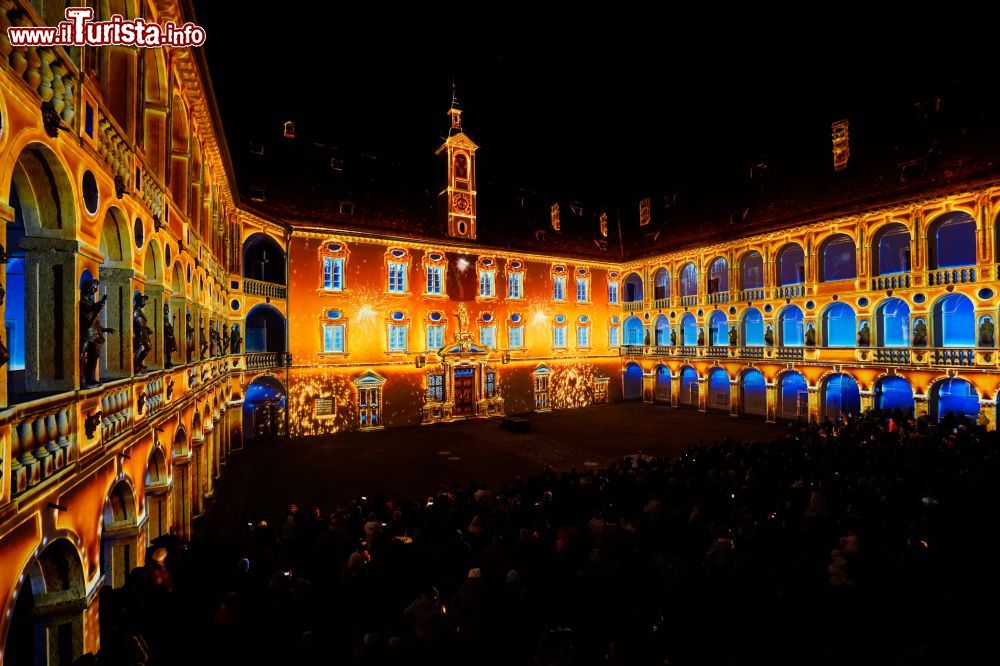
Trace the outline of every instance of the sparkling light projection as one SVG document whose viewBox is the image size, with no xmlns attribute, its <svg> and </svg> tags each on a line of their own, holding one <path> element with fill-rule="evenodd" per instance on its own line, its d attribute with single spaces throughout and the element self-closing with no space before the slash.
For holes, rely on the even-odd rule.
<svg viewBox="0 0 1000 666">
<path fill-rule="evenodd" d="M 594 398 L 594 380 L 598 377 L 607 377 L 608 373 L 592 363 L 584 362 L 574 362 L 569 364 L 553 365 L 550 383 L 550 403 L 554 409 L 562 409 L 582 407 L 592 405 Z"/>
</svg>

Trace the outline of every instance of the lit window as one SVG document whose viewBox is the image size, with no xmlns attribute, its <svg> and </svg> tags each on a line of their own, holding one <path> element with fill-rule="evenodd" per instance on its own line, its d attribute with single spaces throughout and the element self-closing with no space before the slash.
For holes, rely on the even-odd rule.
<svg viewBox="0 0 1000 666">
<path fill-rule="evenodd" d="M 557 276 L 553 278 L 553 301 L 565 301 L 565 294 L 566 280 L 565 276 Z"/>
<path fill-rule="evenodd" d="M 617 304 L 619 301 L 619 288 L 617 282 L 610 282 L 608 285 L 608 304 Z"/>
<path fill-rule="evenodd" d="M 585 278 L 578 278 L 577 281 L 576 300 L 579 302 L 589 302 L 589 281 Z"/>
<path fill-rule="evenodd" d="M 567 345 L 567 333 L 566 318 L 562 315 L 557 315 L 555 318 L 555 324 L 553 327 L 553 347 L 559 349 L 565 349 Z"/>
<path fill-rule="evenodd" d="M 523 273 L 511 273 L 508 277 L 508 298 L 514 299 L 518 299 L 522 298 L 523 290 Z"/>
<path fill-rule="evenodd" d="M 496 329 L 495 325 L 480 326 L 480 344 L 491 349 L 496 348 Z"/>
<path fill-rule="evenodd" d="M 439 265 L 432 265 L 427 267 L 427 278 L 426 293 L 429 295 L 442 295 L 443 273 L 443 267 Z"/>
<path fill-rule="evenodd" d="M 485 389 L 486 397 L 489 398 L 495 397 L 496 391 L 496 372 L 487 372 L 485 375 Z"/>
<path fill-rule="evenodd" d="M 437 350 L 444 346 L 444 326 L 439 324 L 432 324 L 427 326 L 427 350 L 430 351 Z"/>
<path fill-rule="evenodd" d="M 328 290 L 337 291 L 343 291 L 343 274 L 344 262 L 343 258 L 325 257 L 323 260 L 323 288 Z"/>
<path fill-rule="evenodd" d="M 495 273 L 491 270 L 480 270 L 480 286 L 479 293 L 480 297 L 495 297 Z"/>
<path fill-rule="evenodd" d="M 620 345 L 620 331 L 619 326 L 615 325 L 609 326 L 609 347 L 616 347 Z"/>
<path fill-rule="evenodd" d="M 325 324 L 323 327 L 323 352 L 331 352 L 342 353 L 346 351 L 345 340 L 345 324 Z"/>
<path fill-rule="evenodd" d="M 444 374 L 434 374 L 429 376 L 428 376 L 427 399 L 430 402 L 444 402 Z"/>
<path fill-rule="evenodd" d="M 577 325 L 576 334 L 577 332 L 577 339 L 576 346 L 579 348 L 586 348 L 590 347 L 589 335 L 590 329 L 588 325 Z"/>
<path fill-rule="evenodd" d="M 524 328 L 520 325 L 512 325 L 509 329 L 509 338 L 508 345 L 510 349 L 523 349 L 524 345 Z"/>
<path fill-rule="evenodd" d="M 406 293 L 406 282 L 407 264 L 396 262 L 389 262 L 389 282 L 388 289 L 390 293 Z"/>
<path fill-rule="evenodd" d="M 391 324 L 389 327 L 389 351 L 406 351 L 407 347 L 407 337 L 408 327 L 405 325 Z"/>
</svg>

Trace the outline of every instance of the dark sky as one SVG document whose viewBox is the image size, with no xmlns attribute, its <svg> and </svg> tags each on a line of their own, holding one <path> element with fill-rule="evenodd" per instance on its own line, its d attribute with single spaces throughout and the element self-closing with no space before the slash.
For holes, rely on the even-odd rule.
<svg viewBox="0 0 1000 666">
<path fill-rule="evenodd" d="M 466 130 L 480 144 L 480 180 L 575 196 L 621 197 L 741 171 L 761 157 L 792 163 L 804 154 L 829 162 L 830 122 L 848 116 L 853 124 L 877 116 L 891 125 L 893 114 L 911 112 L 915 102 L 962 87 L 988 98 L 997 67 L 971 35 L 927 38 L 945 18 L 929 19 L 925 26 L 880 25 L 869 16 L 852 16 L 844 9 L 812 7 L 809 18 L 757 15 L 731 16 L 721 24 L 722 5 L 700 17 L 614 16 L 538 20 L 506 6 L 476 5 L 486 18 L 473 20 L 453 11 L 399 17 L 387 4 L 365 17 L 343 11 L 344 3 L 286 3 L 270 3 L 259 11 L 216 0 L 194 0 L 197 18 L 207 31 L 206 52 L 232 151 L 236 151 L 261 132 L 278 132 L 281 120 L 295 119 L 301 133 L 319 141 L 355 147 L 404 162 L 423 163 L 436 147 L 444 131 L 452 77 L 457 81 Z M 837 34 L 830 25 L 867 25 Z"/>
</svg>

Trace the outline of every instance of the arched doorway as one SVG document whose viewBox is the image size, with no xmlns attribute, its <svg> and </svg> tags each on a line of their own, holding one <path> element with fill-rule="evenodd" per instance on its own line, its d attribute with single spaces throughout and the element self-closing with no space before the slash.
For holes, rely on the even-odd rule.
<svg viewBox="0 0 1000 666">
<path fill-rule="evenodd" d="M 145 487 L 144 491 L 147 520 L 147 543 L 151 543 L 159 537 L 169 534 L 171 525 L 170 484 L 169 471 L 163 450 L 159 445 L 152 450 L 148 459 L 145 477 Z"/>
<path fill-rule="evenodd" d="M 908 305 L 902 300 L 898 298 L 890 298 L 881 302 L 877 308 L 876 333 L 878 347 L 909 347 L 910 313 Z"/>
<path fill-rule="evenodd" d="M 914 397 L 912 387 L 903 377 L 892 375 L 884 377 L 877 382 L 874 389 L 875 405 L 876 409 L 887 411 L 899 409 L 908 417 L 914 416 Z"/>
<path fill-rule="evenodd" d="M 69 540 L 61 538 L 51 542 L 29 566 L 15 595 L 3 656 L 4 664 L 71 664 L 81 655 L 84 642 L 84 609 L 86 602 L 84 571 L 80 554 Z"/>
<path fill-rule="evenodd" d="M 264 233 L 255 233 L 248 237 L 243 245 L 243 277 L 280 285 L 286 284 L 286 266 L 285 253 L 274 239 Z"/>
<path fill-rule="evenodd" d="M 641 277 L 635 272 L 628 274 L 623 284 L 624 290 L 624 303 L 639 302 L 643 300 L 643 285 Z"/>
<path fill-rule="evenodd" d="M 670 404 L 672 399 L 671 390 L 671 376 L 670 369 L 664 365 L 657 365 L 654 372 L 655 379 L 654 394 L 654 401 L 657 402 Z"/>
<path fill-rule="evenodd" d="M 684 346 L 695 346 L 697 343 L 697 326 L 695 318 L 692 313 L 688 312 L 681 317 L 681 337 L 680 344 Z"/>
<path fill-rule="evenodd" d="M 136 566 L 137 517 L 135 496 L 131 486 L 127 481 L 121 480 L 114 485 L 106 498 L 102 518 L 101 545 L 101 568 L 105 578 L 105 584 L 114 589 L 124 586 L 129 572 Z"/>
<path fill-rule="evenodd" d="M 891 223 L 879 229 L 873 237 L 873 250 L 872 254 L 873 268 L 873 275 L 881 276 L 908 272 L 910 268 L 910 234 L 908 229 L 905 225 L 898 223 Z"/>
<path fill-rule="evenodd" d="M 642 393 L 643 373 L 641 367 L 635 363 L 629 363 L 625 368 L 623 375 L 623 400 L 638 400 L 642 398 Z"/>
<path fill-rule="evenodd" d="M 696 370 L 689 366 L 685 366 L 680 373 L 680 391 L 679 404 L 683 406 L 697 407 L 699 403 L 699 387 L 698 376 Z"/>
<path fill-rule="evenodd" d="M 644 344 L 644 328 L 642 322 L 638 317 L 630 316 L 623 322 L 624 344 L 630 346 L 640 346 Z"/>
<path fill-rule="evenodd" d="M 976 328 L 974 306 L 971 300 L 967 296 L 957 293 L 951 293 L 937 300 L 933 308 L 933 346 L 941 348 L 974 347 L 976 343 Z"/>
<path fill-rule="evenodd" d="M 980 405 L 978 392 L 972 384 L 966 380 L 959 378 L 949 378 L 937 382 L 932 389 L 930 397 L 931 418 L 939 422 L 949 415 L 959 418 L 963 417 L 974 423 L 977 421 L 980 410 Z"/>
<path fill-rule="evenodd" d="M 707 408 L 711 410 L 730 412 L 730 379 L 728 374 L 724 368 L 715 368 L 710 373 L 708 377 L 708 385 Z"/>
<path fill-rule="evenodd" d="M 764 326 L 763 317 L 760 311 L 755 308 L 750 308 L 743 314 L 742 327 L 742 343 L 744 347 L 764 347 Z"/>
<path fill-rule="evenodd" d="M 764 376 L 759 370 L 750 369 L 743 373 L 741 380 L 741 413 L 747 415 L 767 417 L 766 381 Z"/>
<path fill-rule="evenodd" d="M 802 375 L 797 372 L 792 371 L 784 374 L 779 378 L 777 395 L 778 399 L 777 416 L 784 419 L 804 419 L 808 417 L 808 390 L 806 381 Z"/>
<path fill-rule="evenodd" d="M 286 326 L 285 319 L 277 309 L 270 305 L 264 304 L 258 304 L 248 313 L 246 321 L 246 334 L 245 347 L 247 353 L 264 352 L 286 352 Z"/>
<path fill-rule="evenodd" d="M 820 255 L 822 259 L 820 263 L 820 281 L 825 282 L 852 279 L 857 277 L 856 249 L 854 240 L 850 236 L 840 233 L 830 237 L 821 245 Z"/>
<path fill-rule="evenodd" d="M 822 330 L 824 347 L 854 347 L 856 342 L 856 317 L 853 309 L 849 306 L 842 302 L 835 302 L 825 309 L 822 316 Z"/>
<path fill-rule="evenodd" d="M 965 212 L 956 211 L 942 215 L 929 225 L 927 235 L 928 257 L 928 266 L 932 269 L 942 269 L 976 265 L 976 223 L 972 216 Z"/>
<path fill-rule="evenodd" d="M 286 430 L 286 412 L 287 394 L 283 385 L 278 379 L 270 375 L 262 375 L 253 380 L 246 391 L 243 408 L 244 433 L 247 440 L 259 440 L 285 436 Z"/>
<path fill-rule="evenodd" d="M 729 329 L 728 319 L 725 314 L 720 310 L 714 311 L 709 319 L 709 329 L 708 344 L 711 346 L 724 347 L 729 345 L 729 339 L 728 335 Z"/>
<path fill-rule="evenodd" d="M 800 308 L 794 305 L 790 305 L 783 308 L 779 315 L 779 346 L 788 347 L 799 347 L 803 346 L 804 342 L 803 314 Z"/>
<path fill-rule="evenodd" d="M 800 284 L 805 282 L 805 270 L 804 253 L 802 247 L 795 243 L 791 243 L 780 250 L 777 256 L 777 280 L 779 286 L 784 286 Z"/>
<path fill-rule="evenodd" d="M 822 387 L 823 409 L 823 414 L 827 419 L 836 420 L 843 416 L 860 413 L 860 392 L 856 381 L 849 375 L 841 373 L 832 375 L 826 379 Z"/>
<path fill-rule="evenodd" d="M 655 338 L 655 344 L 658 346 L 668 346 L 671 344 L 670 339 L 670 331 L 669 320 L 667 316 L 663 314 L 659 314 L 654 322 Z"/>
</svg>

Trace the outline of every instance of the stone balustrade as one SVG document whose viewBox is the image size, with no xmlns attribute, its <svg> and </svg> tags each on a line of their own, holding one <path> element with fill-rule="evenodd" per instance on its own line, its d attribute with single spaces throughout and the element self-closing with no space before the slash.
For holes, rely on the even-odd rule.
<svg viewBox="0 0 1000 666">
<path fill-rule="evenodd" d="M 129 387 L 104 394 L 100 399 L 101 413 L 101 424 L 102 438 L 106 443 L 121 433 L 127 430 L 131 422 L 131 400 Z"/>
<path fill-rule="evenodd" d="M 132 160 L 131 152 L 126 141 L 118 132 L 109 118 L 103 112 L 99 118 L 97 127 L 98 153 L 101 158 L 110 169 L 114 175 L 120 177 L 123 184 L 129 182 Z"/>
<path fill-rule="evenodd" d="M 17 497 L 41 483 L 55 476 L 75 459 L 72 423 L 72 396 L 68 396 L 59 402 L 17 419 L 11 426 L 11 458 L 9 462 L 9 471 L 11 479 L 11 498 Z"/>
<path fill-rule="evenodd" d="M 243 281 L 243 290 L 245 295 L 263 297 L 269 299 L 274 299 L 283 300 L 287 298 L 287 286 L 253 279 L 245 278 Z"/>
<path fill-rule="evenodd" d="M 961 268 L 952 268 L 932 270 L 928 273 L 927 286 L 936 286 L 954 284 L 963 284 L 977 282 L 977 272 L 975 267 L 963 267 Z"/>
</svg>

